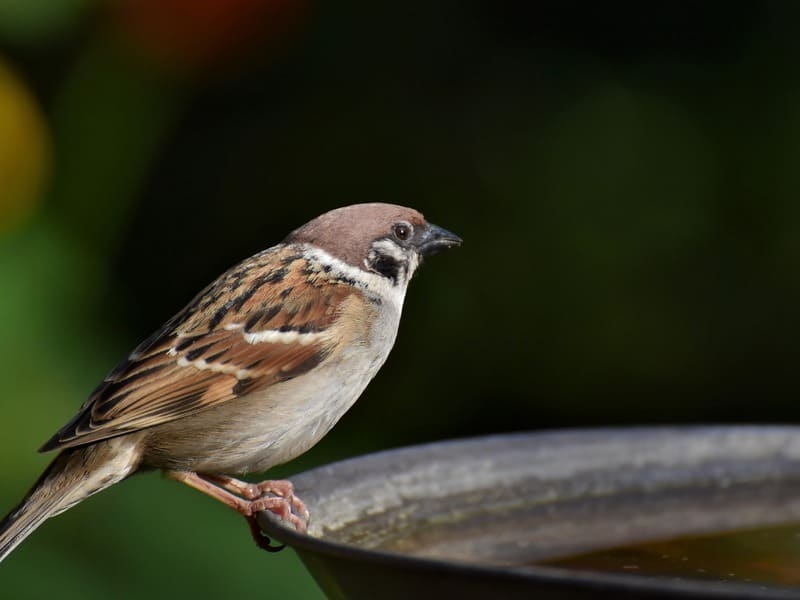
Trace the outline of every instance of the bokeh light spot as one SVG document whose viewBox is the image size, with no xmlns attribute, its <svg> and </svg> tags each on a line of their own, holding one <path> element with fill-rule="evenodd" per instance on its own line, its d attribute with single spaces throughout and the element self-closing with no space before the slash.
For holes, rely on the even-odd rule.
<svg viewBox="0 0 800 600">
<path fill-rule="evenodd" d="M 35 98 L 7 64 L 0 59 L 0 141 L 0 216 L 0 233 L 9 229 L 34 212 L 40 201 L 50 170 L 50 141 L 48 132 L 40 110 Z"/>
</svg>

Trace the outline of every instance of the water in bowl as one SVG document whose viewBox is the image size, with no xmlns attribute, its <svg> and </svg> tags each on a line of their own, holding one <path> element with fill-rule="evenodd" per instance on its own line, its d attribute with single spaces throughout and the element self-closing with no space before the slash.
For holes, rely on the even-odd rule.
<svg viewBox="0 0 800 600">
<path fill-rule="evenodd" d="M 536 564 L 584 571 L 691 580 L 706 580 L 800 587 L 800 523 L 794 524 L 664 540 L 596 551 L 538 563 Z"/>
</svg>

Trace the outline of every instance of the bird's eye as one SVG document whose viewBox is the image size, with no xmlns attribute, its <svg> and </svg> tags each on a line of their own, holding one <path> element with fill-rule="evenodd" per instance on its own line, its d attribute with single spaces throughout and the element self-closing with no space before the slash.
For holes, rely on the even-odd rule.
<svg viewBox="0 0 800 600">
<path fill-rule="evenodd" d="M 412 226 L 407 223 L 398 223 L 393 226 L 393 232 L 396 238 L 401 241 L 405 241 L 411 236 L 412 230 Z"/>
</svg>

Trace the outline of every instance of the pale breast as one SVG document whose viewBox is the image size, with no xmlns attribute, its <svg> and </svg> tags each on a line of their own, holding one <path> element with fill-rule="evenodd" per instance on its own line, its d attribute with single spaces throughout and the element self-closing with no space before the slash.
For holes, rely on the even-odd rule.
<svg viewBox="0 0 800 600">
<path fill-rule="evenodd" d="M 338 333 L 343 341 L 327 359 L 310 372 L 290 380 L 284 381 L 175 422 L 153 428 L 148 437 L 145 462 L 153 467 L 230 474 L 264 471 L 273 466 L 286 462 L 308 450 L 323 437 L 355 402 L 386 360 L 395 340 L 402 307 L 393 302 L 373 303 L 361 297 L 346 306 L 342 321 L 348 327 Z M 358 302 L 370 302 L 368 306 Z"/>
</svg>

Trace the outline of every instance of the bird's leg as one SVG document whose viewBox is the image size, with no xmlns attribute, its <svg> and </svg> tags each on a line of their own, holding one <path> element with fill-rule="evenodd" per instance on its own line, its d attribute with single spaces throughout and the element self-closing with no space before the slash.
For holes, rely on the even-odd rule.
<svg viewBox="0 0 800 600">
<path fill-rule="evenodd" d="M 270 545 L 270 541 L 261 531 L 256 521 L 256 513 L 266 510 L 278 515 L 283 520 L 291 523 L 298 531 L 305 532 L 307 525 L 307 512 L 299 516 L 292 513 L 292 503 L 285 497 L 258 495 L 254 498 L 242 498 L 231 492 L 238 489 L 248 489 L 251 497 L 255 491 L 245 486 L 253 486 L 257 491 L 259 486 L 224 477 L 225 488 L 214 481 L 219 481 L 219 476 L 202 476 L 196 472 L 171 470 L 164 472 L 166 476 L 196 489 L 232 508 L 245 517 L 247 521 L 257 545 L 263 549 L 274 552 L 280 549 Z"/>
<path fill-rule="evenodd" d="M 228 476 L 204 474 L 204 479 L 215 484 L 248 500 L 255 500 L 268 495 L 275 496 L 287 500 L 291 507 L 291 511 L 306 521 L 309 519 L 309 513 L 305 504 L 300 498 L 295 495 L 292 483 L 287 480 L 267 480 L 257 483 L 253 483 L 236 479 Z"/>
<path fill-rule="evenodd" d="M 206 474 L 202 477 L 208 481 L 213 483 L 223 488 L 248 500 L 253 500 L 262 496 L 263 494 L 256 484 L 240 480 L 224 475 L 216 475 Z"/>
</svg>

